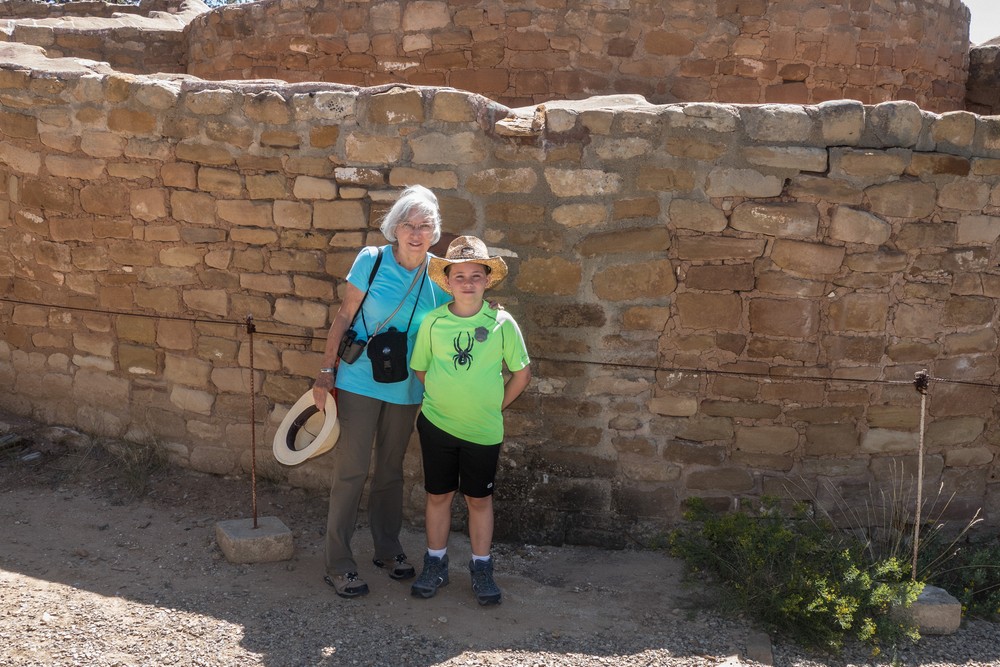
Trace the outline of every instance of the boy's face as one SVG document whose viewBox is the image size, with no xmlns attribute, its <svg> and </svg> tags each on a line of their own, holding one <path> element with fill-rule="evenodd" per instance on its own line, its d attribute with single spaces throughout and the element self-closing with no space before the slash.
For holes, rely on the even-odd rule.
<svg viewBox="0 0 1000 667">
<path fill-rule="evenodd" d="M 488 274 L 487 269 L 484 265 L 473 262 L 451 264 L 447 272 L 447 283 L 456 300 L 465 299 L 471 301 L 476 299 L 482 300 L 488 281 Z"/>
</svg>

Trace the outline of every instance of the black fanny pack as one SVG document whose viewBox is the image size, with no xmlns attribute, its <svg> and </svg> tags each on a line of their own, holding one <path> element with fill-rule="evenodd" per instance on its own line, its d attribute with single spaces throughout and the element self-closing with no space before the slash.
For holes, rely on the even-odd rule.
<svg viewBox="0 0 1000 667">
<path fill-rule="evenodd" d="M 391 326 L 387 331 L 377 334 L 370 339 L 367 346 L 367 354 L 371 361 L 373 378 L 376 382 L 385 383 L 394 383 L 408 379 L 408 366 L 407 362 L 408 352 L 407 332 L 402 332 Z"/>
</svg>

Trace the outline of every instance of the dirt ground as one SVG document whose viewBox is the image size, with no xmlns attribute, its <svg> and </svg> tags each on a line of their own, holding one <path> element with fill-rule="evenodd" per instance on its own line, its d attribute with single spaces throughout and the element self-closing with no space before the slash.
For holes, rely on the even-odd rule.
<svg viewBox="0 0 1000 667">
<path fill-rule="evenodd" d="M 322 581 L 326 499 L 323 494 L 258 482 L 258 517 L 276 516 L 294 533 L 295 554 L 289 561 L 244 565 L 228 563 L 216 544 L 215 524 L 223 520 L 252 518 L 250 479 L 224 478 L 166 467 L 136 481 L 122 462 L 84 436 L 56 428 L 32 433 L 12 445 L 19 421 L 0 414 L 9 433 L 5 446 L 0 431 L 0 645 L 5 665 L 140 665 L 539 664 L 637 664 L 734 665 L 752 629 L 701 613 L 703 591 L 683 586 L 681 564 L 659 552 L 497 544 L 497 579 L 504 592 L 503 605 L 481 609 L 473 599 L 466 566 L 469 555 L 467 537 L 454 533 L 450 548 L 452 583 L 429 601 L 409 596 L 409 582 L 393 582 L 370 566 L 371 542 L 363 518 L 355 539 L 355 552 L 372 593 L 361 599 L 341 600 Z M 423 533 L 409 526 L 402 536 L 407 553 L 417 557 L 424 549 Z M 482 657 L 499 651 L 508 656 L 495 663 Z M 511 659 L 521 650 L 534 657 Z"/>
</svg>

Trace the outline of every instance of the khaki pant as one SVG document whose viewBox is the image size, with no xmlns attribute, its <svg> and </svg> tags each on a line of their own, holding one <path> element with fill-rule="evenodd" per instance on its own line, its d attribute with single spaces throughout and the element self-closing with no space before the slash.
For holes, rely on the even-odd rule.
<svg viewBox="0 0 1000 667">
<path fill-rule="evenodd" d="M 367 512 L 374 544 L 374 558 L 387 562 L 404 551 L 398 537 L 402 525 L 403 461 L 419 405 L 399 405 L 344 391 L 337 390 L 338 416 L 342 431 L 332 452 L 334 459 L 327 526 L 325 566 L 326 574 L 333 575 L 359 571 L 351 549 L 351 541 L 356 523 L 360 501 L 374 454 L 374 470 L 370 487 Z"/>
</svg>

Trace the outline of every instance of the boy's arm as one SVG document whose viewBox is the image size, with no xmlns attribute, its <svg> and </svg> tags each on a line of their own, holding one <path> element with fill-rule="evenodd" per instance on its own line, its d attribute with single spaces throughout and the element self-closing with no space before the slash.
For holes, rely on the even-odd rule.
<svg viewBox="0 0 1000 667">
<path fill-rule="evenodd" d="M 425 384 L 426 371 L 420 371 L 414 370 L 414 373 L 417 378 L 421 383 L 421 384 Z"/>
<path fill-rule="evenodd" d="M 509 405 L 520 395 L 529 384 L 531 377 L 531 373 L 530 366 L 526 366 L 520 370 L 512 372 L 511 376 L 505 385 L 502 405 L 502 409 L 504 409 Z"/>
</svg>

